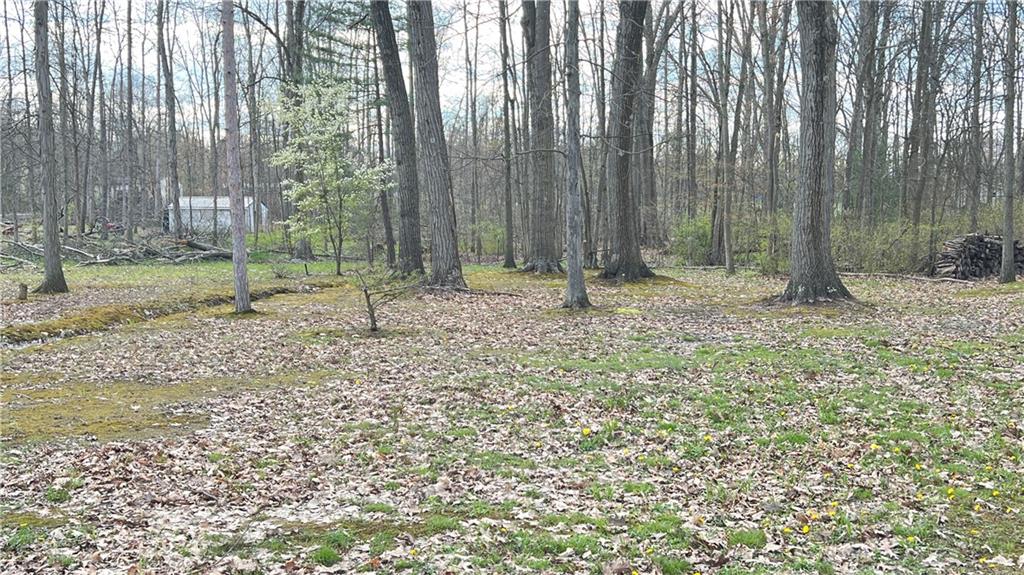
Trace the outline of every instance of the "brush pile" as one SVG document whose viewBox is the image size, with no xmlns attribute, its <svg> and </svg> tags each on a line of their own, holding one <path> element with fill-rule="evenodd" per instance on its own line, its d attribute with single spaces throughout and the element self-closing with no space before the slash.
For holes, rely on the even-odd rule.
<svg viewBox="0 0 1024 575">
<path fill-rule="evenodd" d="M 86 237 L 75 247 L 66 243 L 61 246 L 62 257 L 72 261 L 77 261 L 79 265 L 112 265 L 162 261 L 174 263 L 187 263 L 208 260 L 231 260 L 231 252 L 222 248 L 190 239 L 176 239 L 157 237 L 131 243 L 119 239 L 102 241 Z M 1 259 L 14 261 L 30 265 L 43 257 L 43 246 L 3 239 L 4 253 L 0 253 Z"/>
<path fill-rule="evenodd" d="M 933 274 L 938 277 L 967 280 L 991 277 L 999 274 L 1001 268 L 1003 237 L 980 234 L 970 234 L 944 242 L 942 251 L 937 254 Z M 1024 248 L 1019 241 L 1015 241 L 1014 245 L 1017 274 L 1024 274 Z"/>
</svg>

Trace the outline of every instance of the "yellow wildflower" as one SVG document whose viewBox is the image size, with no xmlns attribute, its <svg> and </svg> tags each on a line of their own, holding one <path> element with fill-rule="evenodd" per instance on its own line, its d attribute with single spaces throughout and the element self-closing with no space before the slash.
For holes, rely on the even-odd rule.
<svg viewBox="0 0 1024 575">
<path fill-rule="evenodd" d="M 585 436 L 585 437 L 590 435 L 592 431 L 591 430 L 589 427 L 584 427 L 582 430 L 582 435 Z"/>
<path fill-rule="evenodd" d="M 880 445 L 876 444 L 878 443 L 873 443 L 870 445 L 870 449 L 874 451 L 880 449 Z"/>
<path fill-rule="evenodd" d="M 975 504 L 973 508 L 975 512 L 977 512 L 981 511 L 981 507 L 980 504 Z"/>
<path fill-rule="evenodd" d="M 704 436 L 704 440 L 707 442 L 713 441 L 712 440 L 712 436 L 709 434 L 708 434 Z"/>
<path fill-rule="evenodd" d="M 993 490 L 992 492 L 992 496 L 994 497 L 998 497 L 1000 494 L 999 490 Z"/>
<path fill-rule="evenodd" d="M 805 534 L 809 533 L 810 530 L 810 526 L 805 524 L 801 529 L 801 532 Z"/>
<path fill-rule="evenodd" d="M 892 451 L 895 454 L 900 454 L 901 452 L 901 448 L 898 446 L 897 446 L 893 448 Z"/>
<path fill-rule="evenodd" d="M 414 548 L 409 551 L 409 553 L 412 557 L 413 556 L 417 555 L 417 550 Z"/>
<path fill-rule="evenodd" d="M 792 532 L 792 529 L 788 527 L 784 527 L 783 529 L 783 533 L 788 534 Z"/>
<path fill-rule="evenodd" d="M 907 536 L 906 541 L 909 543 L 913 543 L 916 541 L 916 537 L 912 535 L 908 535 L 910 536 Z"/>
</svg>

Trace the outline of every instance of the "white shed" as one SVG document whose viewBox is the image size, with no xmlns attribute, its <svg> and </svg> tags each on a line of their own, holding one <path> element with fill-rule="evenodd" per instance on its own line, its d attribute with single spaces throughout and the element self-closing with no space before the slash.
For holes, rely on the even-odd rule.
<svg viewBox="0 0 1024 575">
<path fill-rule="evenodd" d="M 214 218 L 216 217 L 218 232 L 228 233 L 231 227 L 229 197 L 217 197 L 215 209 L 213 196 L 180 197 L 180 206 L 182 222 L 185 229 L 194 232 L 212 233 L 214 226 Z M 247 231 L 252 231 L 257 217 L 260 227 L 265 227 L 268 220 L 268 207 L 262 203 L 257 203 L 252 196 L 245 196 L 244 201 L 244 212 Z M 167 205 L 164 216 L 165 230 L 169 231 L 175 228 L 175 218 L 173 201 Z"/>
</svg>

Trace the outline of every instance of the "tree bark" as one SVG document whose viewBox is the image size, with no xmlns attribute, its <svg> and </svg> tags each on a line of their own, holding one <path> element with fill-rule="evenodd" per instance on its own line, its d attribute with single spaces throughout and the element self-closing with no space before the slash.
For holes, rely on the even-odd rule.
<svg viewBox="0 0 1024 575">
<path fill-rule="evenodd" d="M 223 0 L 221 4 L 221 13 L 224 78 L 226 146 L 226 158 L 228 177 L 232 241 L 232 259 L 234 275 L 235 307 L 236 313 L 252 312 L 247 275 L 247 254 L 245 246 L 246 225 L 240 161 L 240 130 L 239 125 L 237 65 L 234 50 L 234 8 L 232 0 Z M 259 205 L 253 205 L 254 219 L 259 210 Z"/>
<path fill-rule="evenodd" d="M 838 34 L 831 3 L 803 0 L 797 2 L 801 66 L 803 81 L 800 103 L 800 165 L 793 217 L 790 281 L 780 300 L 797 304 L 846 299 L 852 297 L 837 275 L 831 252 L 830 231 L 832 206 L 834 201 L 836 80 L 836 49 Z"/>
<path fill-rule="evenodd" d="M 640 249 L 637 206 L 630 188 L 630 169 L 634 103 L 636 99 L 641 63 L 644 17 L 648 6 L 646 2 L 634 2 L 623 0 L 620 4 L 620 19 L 617 32 L 615 61 L 613 65 L 608 141 L 608 158 L 607 162 L 609 194 L 614 212 L 611 252 L 601 278 L 633 281 L 654 275 L 643 260 Z"/>
<path fill-rule="evenodd" d="M 178 172 L 178 154 L 177 141 L 176 98 L 174 88 L 173 74 L 167 48 L 165 44 L 165 35 L 166 13 L 168 8 L 166 0 L 157 0 L 157 11 L 158 55 L 161 65 L 165 82 L 165 98 L 167 114 L 168 146 L 168 184 L 172 197 L 175 236 L 179 238 L 184 237 L 184 233 L 180 201 L 180 190 Z"/>
<path fill-rule="evenodd" d="M 984 55 L 984 19 L 986 4 L 985 0 L 979 0 L 973 4 L 973 21 L 974 43 L 972 57 L 971 88 L 971 147 L 970 151 L 971 169 L 971 177 L 968 186 L 967 195 L 970 223 L 970 233 L 978 232 L 978 214 L 979 194 L 981 190 L 983 144 L 980 119 L 982 66 Z"/>
<path fill-rule="evenodd" d="M 45 0 L 37 0 L 34 5 L 35 62 L 39 121 L 39 140 L 41 164 L 41 186 L 43 205 L 44 251 L 44 281 L 34 290 L 38 293 L 67 293 L 68 289 L 62 269 L 59 220 L 60 210 L 56 187 L 56 172 L 55 139 L 53 119 L 52 98 L 49 73 L 48 10 L 49 2 Z"/>
<path fill-rule="evenodd" d="M 391 16 L 386 0 L 374 0 L 370 5 L 385 81 L 391 125 L 396 178 L 398 186 L 399 230 L 399 273 L 404 274 L 424 273 L 421 239 L 419 205 L 420 201 L 417 168 L 417 157 L 414 122 L 412 117 Z"/>
<path fill-rule="evenodd" d="M 503 268 L 516 269 L 514 247 L 514 229 L 512 187 L 512 153 L 510 103 L 511 97 L 509 87 L 509 53 L 506 24 L 508 19 L 507 12 L 507 0 L 499 0 L 500 51 L 501 55 L 503 102 L 503 150 L 504 184 L 504 256 Z"/>
<path fill-rule="evenodd" d="M 1016 175 L 1015 150 L 1016 77 L 1017 63 L 1017 0 L 1009 0 L 1007 4 L 1007 36 L 1004 63 L 1005 102 L 1004 107 L 1005 122 L 1004 131 L 1005 177 L 1003 235 L 1000 283 L 1009 283 L 1016 281 L 1016 272 L 1014 232 L 1014 211 L 1013 202 L 1016 191 L 1015 182 Z"/>
<path fill-rule="evenodd" d="M 580 94 L 578 40 L 579 14 L 579 3 L 574 0 L 568 0 L 567 5 L 566 36 L 565 40 L 566 52 L 565 72 L 567 85 L 566 102 L 567 126 L 566 227 L 566 244 L 568 277 L 566 294 L 562 307 L 573 309 L 583 309 L 591 306 L 586 290 L 583 267 L 582 216 L 582 200 L 580 190 L 580 177 L 582 162 L 580 143 Z"/>
<path fill-rule="evenodd" d="M 417 139 L 421 145 L 418 161 L 423 186 L 426 190 L 429 207 L 429 217 L 431 232 L 431 275 L 428 281 L 430 285 L 465 289 L 458 247 L 452 190 L 450 165 L 444 132 L 439 97 L 437 54 L 432 2 L 412 0 L 407 3 L 411 54 L 414 73 Z"/>
<path fill-rule="evenodd" d="M 530 204 L 530 231 L 529 254 L 522 270 L 540 273 L 555 273 L 563 271 L 560 264 L 561 254 L 557 234 L 554 183 L 555 179 L 554 150 L 554 122 L 552 104 L 551 66 L 550 51 L 550 0 L 525 0 L 523 4 L 524 13 L 522 22 L 528 50 L 527 60 L 528 88 L 531 113 L 531 135 L 529 157 L 532 167 L 531 171 L 533 192 Z"/>
</svg>

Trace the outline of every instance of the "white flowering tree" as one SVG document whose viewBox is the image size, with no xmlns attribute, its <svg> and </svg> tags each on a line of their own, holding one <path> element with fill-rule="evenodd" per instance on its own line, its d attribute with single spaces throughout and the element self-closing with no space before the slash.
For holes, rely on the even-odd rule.
<svg viewBox="0 0 1024 575">
<path fill-rule="evenodd" d="M 285 183 L 288 197 L 295 209 L 288 221 L 289 228 L 303 236 L 325 238 L 331 247 L 335 262 L 335 270 L 340 276 L 344 239 L 357 228 L 366 228 L 364 233 L 372 233 L 369 228 L 374 202 L 382 186 L 387 185 L 389 165 L 366 166 L 357 161 L 355 152 L 351 145 L 350 118 L 346 85 L 326 81 L 315 81 L 299 87 L 296 98 L 286 99 L 281 108 L 281 116 L 290 129 L 288 144 L 271 159 L 274 164 L 291 169 L 296 176 Z"/>
</svg>

